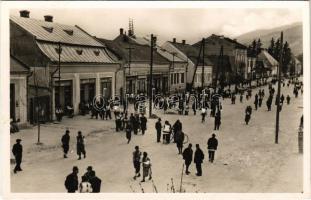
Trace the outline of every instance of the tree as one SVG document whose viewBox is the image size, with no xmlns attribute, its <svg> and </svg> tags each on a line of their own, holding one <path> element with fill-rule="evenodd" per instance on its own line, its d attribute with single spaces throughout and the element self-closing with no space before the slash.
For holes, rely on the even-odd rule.
<svg viewBox="0 0 311 200">
<path fill-rule="evenodd" d="M 261 42 L 260 37 L 257 41 L 256 46 L 256 52 L 255 50 L 256 55 L 256 57 L 259 53 L 260 55 L 262 43 Z"/>
<path fill-rule="evenodd" d="M 275 42 L 273 36 L 270 42 L 270 46 L 268 48 L 268 53 L 271 55 L 273 55 L 274 51 L 273 53 L 275 46 Z"/>
<path fill-rule="evenodd" d="M 282 70 L 283 74 L 286 74 L 289 70 L 289 65 L 291 61 L 292 57 L 292 55 L 291 50 L 287 41 L 286 41 L 283 47 L 283 55 Z"/>
</svg>

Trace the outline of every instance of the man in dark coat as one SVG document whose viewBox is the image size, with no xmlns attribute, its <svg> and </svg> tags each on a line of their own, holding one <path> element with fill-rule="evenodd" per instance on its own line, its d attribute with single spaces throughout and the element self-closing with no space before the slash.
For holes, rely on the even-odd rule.
<svg viewBox="0 0 311 200">
<path fill-rule="evenodd" d="M 189 167 L 192 161 L 193 155 L 192 144 L 190 143 L 188 147 L 183 151 L 183 159 L 185 160 L 186 170 L 185 172 L 188 176 L 189 172 L 190 174 Z"/>
<path fill-rule="evenodd" d="M 64 153 L 64 158 L 67 158 L 67 154 L 69 150 L 69 145 L 70 137 L 69 135 L 70 131 L 68 130 L 67 129 L 64 135 L 63 135 L 61 139 L 63 151 Z"/>
<path fill-rule="evenodd" d="M 140 146 L 135 146 L 135 151 L 133 153 L 133 163 L 135 170 L 135 175 L 133 178 L 135 181 L 137 177 L 140 177 L 140 173 L 141 157 L 142 153 L 140 152 L 139 147 Z"/>
<path fill-rule="evenodd" d="M 196 144 L 196 149 L 194 157 L 194 162 L 196 165 L 197 172 L 196 175 L 198 176 L 202 176 L 202 169 L 201 165 L 203 162 L 204 158 L 204 154 L 202 150 L 200 149 L 199 144 Z"/>
<path fill-rule="evenodd" d="M 174 123 L 173 128 L 173 132 L 174 136 L 173 139 L 174 137 L 174 142 L 176 142 L 176 136 L 178 131 L 182 131 L 182 124 L 179 120 L 179 119 Z"/>
<path fill-rule="evenodd" d="M 258 94 L 256 94 L 255 97 L 254 106 L 255 104 L 255 110 L 257 110 L 258 106 L 258 102 L 259 104 L 258 99 Z"/>
<path fill-rule="evenodd" d="M 92 166 L 88 166 L 87 168 L 87 172 L 84 174 L 84 178 L 85 176 L 88 182 L 89 181 L 91 177 L 91 173 L 95 171 L 93 170 Z"/>
<path fill-rule="evenodd" d="M 155 128 L 157 132 L 157 142 L 159 143 L 160 142 L 161 134 L 162 125 L 161 122 L 161 118 L 158 118 L 158 120 L 155 125 Z"/>
<path fill-rule="evenodd" d="M 176 135 L 176 142 L 177 148 L 179 153 L 177 154 L 182 154 L 183 145 L 184 139 L 184 133 L 180 130 L 175 133 Z"/>
<path fill-rule="evenodd" d="M 142 135 L 144 135 L 145 131 L 147 128 L 147 119 L 144 115 L 143 113 L 142 116 L 140 118 L 141 127 Z"/>
<path fill-rule="evenodd" d="M 217 113 L 216 111 L 215 117 L 214 126 L 214 130 L 219 130 L 219 129 L 221 122 L 221 114 L 219 110 Z"/>
<path fill-rule="evenodd" d="M 91 171 L 90 174 L 91 177 L 90 177 L 89 181 L 91 185 L 92 189 L 92 193 L 99 193 L 101 188 L 101 179 L 97 177 L 95 171 Z"/>
<path fill-rule="evenodd" d="M 73 168 L 73 172 L 66 177 L 65 184 L 64 184 L 69 194 L 70 193 L 75 193 L 76 190 L 78 190 L 78 175 L 77 177 L 78 171 L 79 173 L 78 167 L 74 166 Z"/>
<path fill-rule="evenodd" d="M 16 139 L 16 144 L 13 145 L 12 152 L 15 157 L 16 165 L 14 169 L 14 173 L 16 173 L 18 171 L 22 171 L 21 167 L 20 167 L 22 160 L 22 156 L 23 148 L 21 144 L 20 145 L 21 139 Z"/>
<path fill-rule="evenodd" d="M 79 156 L 78 160 L 81 160 L 81 154 L 85 155 L 84 156 L 85 159 L 86 157 L 86 153 L 84 143 L 84 136 L 82 136 L 82 132 L 80 131 L 78 132 L 77 141 L 77 155 Z"/>
<path fill-rule="evenodd" d="M 217 149 L 218 144 L 218 140 L 215 138 L 215 134 L 212 134 L 212 137 L 208 139 L 207 146 L 208 144 L 208 146 L 209 162 L 213 163 L 214 159 L 215 152 Z"/>
</svg>

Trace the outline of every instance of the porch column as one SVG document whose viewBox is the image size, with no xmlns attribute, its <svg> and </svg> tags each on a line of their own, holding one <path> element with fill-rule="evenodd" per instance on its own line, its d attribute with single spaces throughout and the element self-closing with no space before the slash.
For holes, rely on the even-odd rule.
<svg viewBox="0 0 311 200">
<path fill-rule="evenodd" d="M 96 73 L 96 79 L 95 83 L 96 81 L 95 86 L 96 84 L 95 89 L 95 96 L 99 96 L 101 94 L 100 87 L 100 78 L 99 73 Z"/>
<path fill-rule="evenodd" d="M 80 97 L 80 79 L 79 74 L 75 73 L 74 76 L 74 81 L 72 82 L 74 82 L 73 86 L 74 84 L 73 91 L 73 101 L 74 113 L 77 114 L 79 113 L 79 109 Z"/>
</svg>

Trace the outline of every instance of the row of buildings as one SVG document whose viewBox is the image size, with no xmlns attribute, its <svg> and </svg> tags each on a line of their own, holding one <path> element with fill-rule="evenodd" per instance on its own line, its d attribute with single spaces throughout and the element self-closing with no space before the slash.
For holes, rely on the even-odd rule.
<svg viewBox="0 0 311 200">
<path fill-rule="evenodd" d="M 150 39 L 135 35 L 132 23 L 127 33 L 121 27 L 118 35 L 113 41 L 93 36 L 78 26 L 70 26 L 53 22 L 53 16 L 47 15 L 41 20 L 30 18 L 30 11 L 22 10 L 19 16 L 10 16 L 10 67 L 11 71 L 10 100 L 11 118 L 18 121 L 22 124 L 35 121 L 35 112 L 41 112 L 40 116 L 47 120 L 54 119 L 55 107 L 60 106 L 64 108 L 68 105 L 73 107 L 76 115 L 79 111 L 79 103 L 91 101 L 95 96 L 102 95 L 108 98 L 118 95 L 144 93 L 148 93 L 151 54 Z M 153 77 L 152 84 L 155 93 L 167 94 L 194 88 L 210 86 L 215 78 L 215 73 L 220 66 L 219 72 L 226 82 L 230 82 L 236 75 L 242 76 L 245 80 L 252 78 L 257 63 L 261 62 L 266 71 L 267 75 L 276 74 L 278 62 L 264 50 L 257 58 L 247 57 L 247 47 L 227 37 L 212 34 L 210 37 L 204 39 L 204 46 L 201 40 L 191 46 L 184 40 L 177 42 L 176 38 L 166 42 L 162 46 L 156 45 L 153 55 Z M 219 65 L 219 53 L 222 45 L 223 55 Z"/>
</svg>

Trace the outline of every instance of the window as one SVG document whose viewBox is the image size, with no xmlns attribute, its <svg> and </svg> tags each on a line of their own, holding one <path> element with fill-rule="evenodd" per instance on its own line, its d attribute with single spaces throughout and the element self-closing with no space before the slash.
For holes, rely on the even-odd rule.
<svg viewBox="0 0 311 200">
<path fill-rule="evenodd" d="M 97 56 L 99 56 L 100 52 L 99 50 L 94 50 L 94 54 Z"/>
<path fill-rule="evenodd" d="M 177 82 L 177 75 L 178 74 L 174 73 L 174 84 L 178 83 Z"/>
<path fill-rule="evenodd" d="M 77 49 L 76 51 L 78 55 L 82 55 L 83 51 L 82 49 Z"/>
<path fill-rule="evenodd" d="M 184 73 L 181 73 L 181 83 L 184 83 Z"/>
<path fill-rule="evenodd" d="M 73 30 L 65 29 L 64 32 L 65 32 L 69 35 L 72 36 L 73 34 Z"/>
<path fill-rule="evenodd" d="M 176 77 L 177 80 L 176 83 L 179 84 L 179 73 L 175 74 L 177 75 L 177 79 Z"/>
<path fill-rule="evenodd" d="M 173 78 L 174 74 L 171 74 L 170 78 L 171 80 L 170 81 L 172 86 L 174 79 Z"/>
<path fill-rule="evenodd" d="M 52 33 L 53 31 L 53 27 L 49 27 L 43 26 L 41 27 L 47 31 L 47 32 Z"/>
</svg>

